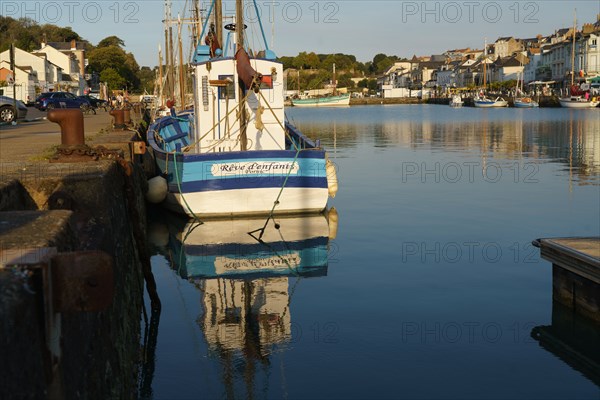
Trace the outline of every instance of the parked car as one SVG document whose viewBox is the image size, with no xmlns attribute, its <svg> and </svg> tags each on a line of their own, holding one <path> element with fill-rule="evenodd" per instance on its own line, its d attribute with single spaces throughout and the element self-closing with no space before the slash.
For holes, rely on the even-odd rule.
<svg viewBox="0 0 600 400">
<path fill-rule="evenodd" d="M 16 103 L 16 111 L 13 103 L 15 103 L 13 98 L 6 96 L 0 95 L 0 122 L 9 123 L 13 122 L 16 119 L 23 119 L 26 117 L 28 110 L 25 104 L 21 101 L 17 100 Z"/>
<path fill-rule="evenodd" d="M 105 108 L 105 110 L 108 106 L 108 102 L 106 100 L 102 100 L 91 95 L 83 95 L 77 97 L 88 101 L 94 109 L 95 108 Z"/>
<path fill-rule="evenodd" d="M 35 107 L 42 111 L 55 108 L 79 108 L 86 109 L 91 108 L 91 104 L 87 99 L 79 97 L 69 92 L 48 92 L 40 94 L 35 102 Z"/>
</svg>

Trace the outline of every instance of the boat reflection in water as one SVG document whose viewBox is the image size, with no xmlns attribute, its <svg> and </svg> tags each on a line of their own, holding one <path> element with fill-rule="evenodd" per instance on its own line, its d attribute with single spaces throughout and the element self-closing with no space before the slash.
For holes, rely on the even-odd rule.
<svg viewBox="0 0 600 400">
<path fill-rule="evenodd" d="M 292 314 L 290 309 L 293 295 L 301 278 L 327 276 L 329 243 L 337 235 L 337 212 L 333 207 L 324 214 L 271 219 L 265 225 L 265 219 L 214 220 L 201 223 L 182 221 L 175 215 L 169 216 L 168 241 L 165 225 L 150 227 L 151 240 L 181 278 L 191 281 L 199 290 L 202 313 L 197 320 L 205 337 L 210 355 L 219 359 L 222 366 L 225 387 L 231 390 L 242 381 L 246 392 L 252 393 L 253 384 L 247 380 L 258 365 L 268 366 L 268 356 L 276 350 L 276 346 L 292 341 Z"/>
</svg>

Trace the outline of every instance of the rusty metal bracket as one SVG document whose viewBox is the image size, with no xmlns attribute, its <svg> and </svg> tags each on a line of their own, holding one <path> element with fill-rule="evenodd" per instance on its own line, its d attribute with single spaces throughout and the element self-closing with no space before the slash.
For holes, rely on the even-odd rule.
<svg viewBox="0 0 600 400">
<path fill-rule="evenodd" d="M 52 258 L 52 284 L 55 295 L 53 299 L 56 312 L 91 312 L 104 310 L 110 306 L 114 293 L 113 259 L 107 253 L 100 251 L 83 251 L 79 252 L 58 254 Z"/>
<path fill-rule="evenodd" d="M 48 354 L 46 363 L 50 393 L 60 392 L 62 377 L 60 372 L 62 355 L 62 314 L 70 312 L 89 312 L 106 310 L 112 302 L 114 291 L 113 260 L 108 254 L 100 251 L 85 251 L 69 253 L 58 253 L 55 247 L 33 248 L 0 250 L 0 269 L 9 269 L 19 272 L 24 280 L 24 288 L 30 293 L 37 296 L 43 304 L 46 347 Z M 33 289 L 28 285 L 36 274 L 40 277 L 41 284 Z M 48 398 L 62 398 L 62 396 L 50 396 Z M 34 291 L 41 289 L 41 293 Z"/>
<path fill-rule="evenodd" d="M 0 268 L 23 268 L 34 271 L 42 269 L 44 285 L 43 289 L 47 311 L 51 314 L 55 313 L 84 311 L 88 312 L 104 310 L 110 306 L 114 292 L 113 258 L 107 253 L 100 251 L 84 251 L 65 253 L 57 253 L 55 248 L 41 248 L 37 249 L 14 249 L 0 251 Z"/>
<path fill-rule="evenodd" d="M 139 141 L 133 141 L 132 143 L 131 141 L 133 152 L 133 154 L 138 155 L 142 155 L 146 153 L 147 149 L 145 142 Z"/>
</svg>

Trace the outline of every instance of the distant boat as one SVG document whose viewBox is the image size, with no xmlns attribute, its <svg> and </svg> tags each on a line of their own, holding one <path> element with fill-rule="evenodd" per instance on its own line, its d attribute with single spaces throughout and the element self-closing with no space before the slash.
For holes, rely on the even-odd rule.
<svg viewBox="0 0 600 400">
<path fill-rule="evenodd" d="M 539 103 L 535 101 L 530 97 L 524 96 L 518 97 L 516 96 L 520 94 L 524 94 L 523 85 L 524 81 L 524 77 L 522 74 L 521 77 L 518 81 L 517 86 L 516 84 L 515 90 L 514 107 L 519 108 L 534 108 L 539 107 Z M 522 61 L 520 65 L 522 68 Z"/>
<path fill-rule="evenodd" d="M 454 95 L 449 103 L 450 107 L 457 108 L 458 108 L 462 107 L 464 103 L 460 95 Z"/>
<path fill-rule="evenodd" d="M 335 64 L 333 64 L 333 74 L 332 79 L 334 88 L 333 91 L 333 95 L 328 95 L 328 96 L 312 98 L 300 99 L 292 99 L 292 105 L 299 107 L 324 107 L 345 106 L 349 106 L 350 102 L 350 93 L 344 94 L 336 95 L 336 90 L 337 84 L 336 75 Z"/>
<path fill-rule="evenodd" d="M 474 103 L 475 107 L 480 108 L 506 107 L 508 106 L 508 102 L 499 96 L 495 99 L 491 99 L 483 95 L 479 95 L 474 98 Z"/>
<path fill-rule="evenodd" d="M 561 106 L 567 108 L 575 108 L 579 109 L 584 108 L 595 108 L 600 104 L 600 100 L 596 97 L 591 98 L 587 99 L 583 96 L 571 96 L 566 98 L 560 98 L 559 101 Z"/>
<path fill-rule="evenodd" d="M 539 103 L 535 101 L 529 97 L 523 97 L 519 98 L 515 98 L 514 102 L 514 106 L 517 108 L 532 108 L 539 107 Z"/>
<path fill-rule="evenodd" d="M 299 107 L 321 107 L 344 106 L 349 106 L 350 102 L 350 94 L 342 94 L 344 95 L 333 96 L 329 96 L 317 98 L 299 99 L 292 99 L 292 105 Z"/>
<path fill-rule="evenodd" d="M 600 101 L 597 97 L 590 97 L 589 91 L 589 87 L 584 88 L 574 83 L 574 72 L 572 67 L 571 74 L 570 96 L 559 99 L 561 107 L 583 109 L 597 107 Z M 571 65 L 575 66 L 575 47 L 577 28 L 577 20 L 575 15 L 574 21 L 571 60 Z"/>
<path fill-rule="evenodd" d="M 486 87 L 487 77 L 487 43 L 486 41 L 484 47 L 483 62 L 483 87 L 479 94 L 476 95 L 474 99 L 474 106 L 478 108 L 506 107 L 508 106 L 508 102 L 498 96 L 495 100 L 493 100 L 485 96 L 484 91 Z"/>
</svg>

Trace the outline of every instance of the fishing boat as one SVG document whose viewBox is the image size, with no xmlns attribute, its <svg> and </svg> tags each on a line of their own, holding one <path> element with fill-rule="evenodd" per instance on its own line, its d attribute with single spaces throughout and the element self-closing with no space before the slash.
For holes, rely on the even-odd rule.
<svg viewBox="0 0 600 400">
<path fill-rule="evenodd" d="M 333 64 L 333 74 L 332 78 L 333 86 L 333 95 L 331 95 L 320 97 L 297 99 L 292 99 L 292 105 L 298 107 L 326 107 L 345 106 L 349 106 L 350 102 L 350 93 L 342 94 L 336 94 L 337 83 L 336 76 L 335 64 Z"/>
<path fill-rule="evenodd" d="M 569 90 L 570 95 L 559 99 L 560 107 L 581 109 L 594 108 L 600 104 L 600 98 L 590 96 L 589 87 L 583 89 L 580 85 L 576 85 L 574 80 L 575 78 L 574 70 L 575 64 L 575 51 L 577 31 L 577 19 L 575 13 L 572 38 L 571 65 L 571 81 Z"/>
<path fill-rule="evenodd" d="M 449 103 L 450 107 L 457 108 L 458 108 L 462 107 L 464 103 L 460 95 L 454 95 Z"/>
<path fill-rule="evenodd" d="M 317 213 L 324 210 L 329 196 L 334 197 L 337 190 L 337 180 L 334 166 L 318 140 L 314 141 L 305 136 L 285 118 L 283 74 L 283 66 L 269 47 L 259 18 L 257 36 L 262 38 L 264 45 L 262 50 L 250 50 L 246 43 L 246 29 L 250 29 L 243 21 L 243 0 L 237 0 L 235 23 L 227 24 L 222 30 L 222 5 L 220 0 L 213 0 L 210 4 L 191 63 L 194 73 L 194 109 L 157 119 L 148 129 L 147 140 L 154 153 L 160 176 L 166 182 L 149 185 L 155 200 L 161 200 L 161 192 L 166 185 L 164 205 L 170 209 L 193 216 L 210 217 L 304 213 Z M 247 5 L 257 7 L 254 1 Z M 227 31 L 224 46 L 223 35 Z"/>
</svg>

